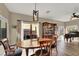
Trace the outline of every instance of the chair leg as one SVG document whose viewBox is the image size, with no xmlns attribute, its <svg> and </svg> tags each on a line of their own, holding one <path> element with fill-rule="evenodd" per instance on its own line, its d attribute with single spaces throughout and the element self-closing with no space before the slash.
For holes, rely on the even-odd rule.
<svg viewBox="0 0 79 59">
<path fill-rule="evenodd" d="M 50 49 L 50 56 L 52 56 L 52 49 Z"/>
<path fill-rule="evenodd" d="M 58 55 L 58 50 L 56 46 L 56 55 Z"/>
<path fill-rule="evenodd" d="M 34 54 L 34 50 L 33 48 L 33 52 Z"/>
</svg>

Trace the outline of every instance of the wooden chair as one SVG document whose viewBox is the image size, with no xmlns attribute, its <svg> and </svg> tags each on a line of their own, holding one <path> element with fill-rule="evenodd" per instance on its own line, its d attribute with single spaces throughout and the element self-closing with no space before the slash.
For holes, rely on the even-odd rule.
<svg viewBox="0 0 79 59">
<path fill-rule="evenodd" d="M 40 49 L 35 52 L 36 53 L 30 56 L 47 56 L 52 55 L 50 54 L 51 50 L 52 41 L 51 40 L 45 41 L 46 40 L 42 41 L 39 40 L 38 42 L 40 45 Z"/>
<path fill-rule="evenodd" d="M 51 47 L 52 49 L 55 48 L 56 48 L 56 56 L 58 54 L 57 43 L 58 36 L 56 35 L 55 34 L 52 38 L 52 39 L 54 42 Z"/>
<path fill-rule="evenodd" d="M 22 51 L 21 50 L 17 52 L 16 47 L 15 45 L 9 45 L 9 42 L 8 39 L 2 39 L 0 42 L 1 42 L 2 45 L 3 45 L 5 52 L 5 54 L 6 56 L 15 56 L 15 55 L 18 56 L 22 54 Z M 20 52 L 19 54 L 18 52 Z M 16 52 L 17 52 L 17 53 Z M 18 54 L 18 55 L 17 55 Z"/>
</svg>

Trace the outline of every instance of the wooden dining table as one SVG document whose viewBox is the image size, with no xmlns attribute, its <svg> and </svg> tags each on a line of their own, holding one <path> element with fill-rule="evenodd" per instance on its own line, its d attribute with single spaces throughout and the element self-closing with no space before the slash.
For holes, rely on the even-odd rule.
<svg viewBox="0 0 79 59">
<path fill-rule="evenodd" d="M 40 48 L 40 44 L 39 43 L 41 41 L 50 41 L 51 40 L 52 42 L 52 39 L 45 38 L 40 38 L 38 43 L 38 40 L 36 39 L 32 39 L 19 41 L 17 42 L 17 46 L 26 50 L 26 54 L 28 57 L 29 49 L 31 49 Z M 52 45 L 54 42 L 53 40 Z"/>
</svg>

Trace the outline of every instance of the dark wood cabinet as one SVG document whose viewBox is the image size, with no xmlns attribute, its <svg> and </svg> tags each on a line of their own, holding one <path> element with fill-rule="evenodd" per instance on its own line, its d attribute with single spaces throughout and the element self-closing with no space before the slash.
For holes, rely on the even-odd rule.
<svg viewBox="0 0 79 59">
<path fill-rule="evenodd" d="M 42 35 L 43 39 L 44 37 L 47 38 L 52 38 L 52 37 L 55 33 L 55 31 L 57 24 L 45 22 L 43 23 L 42 24 L 42 31 L 43 29 Z"/>
</svg>

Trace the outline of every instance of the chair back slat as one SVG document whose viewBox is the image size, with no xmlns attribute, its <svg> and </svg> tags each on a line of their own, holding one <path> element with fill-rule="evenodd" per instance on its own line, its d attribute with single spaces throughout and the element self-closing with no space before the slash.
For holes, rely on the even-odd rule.
<svg viewBox="0 0 79 59">
<path fill-rule="evenodd" d="M 50 52 L 51 47 L 52 43 L 52 39 L 45 38 L 41 38 L 43 39 L 39 40 L 39 42 L 41 49 L 41 54 L 40 54 L 41 56 L 44 49 L 48 51 L 47 54 L 51 53 Z"/>
<path fill-rule="evenodd" d="M 4 48 L 6 55 L 8 50 L 9 51 L 10 51 L 10 47 L 9 44 L 8 39 L 4 39 L 0 41 Z"/>
</svg>

